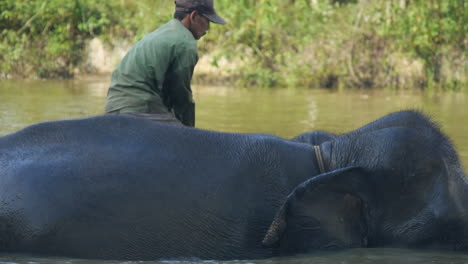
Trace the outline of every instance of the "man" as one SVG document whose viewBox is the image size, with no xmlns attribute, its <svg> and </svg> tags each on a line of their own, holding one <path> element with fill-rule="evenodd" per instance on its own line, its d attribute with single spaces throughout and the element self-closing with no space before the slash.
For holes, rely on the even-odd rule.
<svg viewBox="0 0 468 264">
<path fill-rule="evenodd" d="M 143 118 L 175 124 L 180 124 L 193 127 L 195 123 L 195 104 L 192 97 L 191 82 L 194 68 L 198 60 L 197 45 L 197 40 L 206 34 L 210 27 L 210 22 L 222 25 L 226 24 L 225 20 L 218 16 L 214 8 L 213 0 L 175 0 L 176 9 L 174 19 L 147 36 L 135 45 L 124 58 L 112 75 L 112 81 L 107 98 L 106 112 L 112 114 L 128 114 Z"/>
</svg>

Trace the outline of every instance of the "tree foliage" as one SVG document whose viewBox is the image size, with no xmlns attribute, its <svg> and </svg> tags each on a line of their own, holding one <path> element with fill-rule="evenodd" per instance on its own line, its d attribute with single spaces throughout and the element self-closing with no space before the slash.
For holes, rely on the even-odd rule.
<svg viewBox="0 0 468 264">
<path fill-rule="evenodd" d="M 15 69 L 20 73 L 27 74 L 32 71 L 36 71 L 40 77 L 70 76 L 72 72 L 72 67 L 79 62 L 85 40 L 91 37 L 108 33 L 109 26 L 116 21 L 107 10 L 112 10 L 113 6 L 110 1 L 101 2 L 88 0 L 60 1 L 44 0 L 17 1 L 12 0 L 0 0 L 0 24 L 1 30 L 0 35 L 2 39 L 0 49 L 2 63 L 1 68 L 2 72 L 9 72 Z"/>
<path fill-rule="evenodd" d="M 234 6 L 230 0 L 217 0 L 218 10 L 224 11 L 230 23 L 227 28 L 221 27 L 213 28 L 216 32 L 207 37 L 213 44 L 222 39 L 221 56 L 247 61 L 246 66 L 239 69 L 242 83 L 268 86 L 287 85 L 338 86 L 337 81 L 346 86 L 372 87 L 385 86 L 400 86 L 405 80 L 397 74 L 406 69 L 397 69 L 393 57 L 402 53 L 410 60 L 421 61 L 425 70 L 423 77 L 418 76 L 406 85 L 426 87 L 432 83 L 441 86 L 458 88 L 463 85 L 459 82 L 466 82 L 465 78 L 454 79 L 446 73 L 442 73 L 444 67 L 451 71 L 459 66 L 450 59 L 459 56 L 466 56 L 467 30 L 466 0 L 382 0 L 338 1 L 334 0 L 240 1 Z M 467 75 L 464 70 L 460 75 Z"/>
<path fill-rule="evenodd" d="M 401 5 L 402 1 L 381 1 L 371 12 L 379 14 L 383 14 L 379 22 L 379 29 L 381 34 L 389 39 L 396 39 L 400 49 L 412 53 L 416 56 L 424 61 L 427 76 L 429 81 L 440 83 L 445 76 L 442 76 L 443 58 L 447 48 L 460 51 L 466 51 L 466 45 L 467 43 L 466 34 L 468 27 L 466 11 L 468 1 L 464 0 L 421 0 L 403 1 L 404 5 Z"/>
<path fill-rule="evenodd" d="M 394 57 L 403 57 L 407 60 L 421 61 L 425 69 L 424 76 L 418 76 L 414 82 L 405 82 L 409 86 L 416 84 L 425 87 L 430 83 L 459 86 L 465 81 L 464 77 L 451 78 L 450 71 L 455 72 L 457 64 L 450 59 L 466 56 L 466 0 L 261 0 L 216 0 L 216 10 L 230 22 L 226 27 L 212 26 L 211 31 L 200 45 L 202 53 L 215 53 L 214 66 L 224 58 L 238 65 L 234 73 L 244 85 L 277 86 L 325 86 L 329 87 L 352 86 L 367 87 L 400 86 L 405 83 Z M 14 74 L 27 76 L 36 75 L 43 78 L 72 76 L 74 70 L 82 61 L 85 45 L 89 39 L 96 37 L 106 40 L 127 39 L 135 42 L 170 19 L 174 11 L 173 1 L 165 0 L 32 0 L 26 1 L 0 0 L 0 77 Z"/>
<path fill-rule="evenodd" d="M 102 0 L 72 0 L 68 1 L 54 0 L 30 0 L 26 1 L 8 0 L 0 0 L 0 72 L 4 74 L 12 73 L 27 76 L 35 73 L 40 77 L 48 78 L 53 77 L 72 77 L 74 68 L 82 61 L 86 41 L 91 38 L 98 37 L 109 39 L 115 37 L 134 37 L 133 32 L 148 14 L 141 11 L 146 11 L 149 1 L 144 2 L 120 0 L 122 1 Z"/>
</svg>

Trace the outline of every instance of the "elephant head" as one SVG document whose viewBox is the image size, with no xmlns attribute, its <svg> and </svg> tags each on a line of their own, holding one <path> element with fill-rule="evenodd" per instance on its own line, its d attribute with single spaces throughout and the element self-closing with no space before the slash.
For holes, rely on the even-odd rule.
<svg viewBox="0 0 468 264">
<path fill-rule="evenodd" d="M 287 198 L 274 219 L 263 241 L 265 247 L 277 247 L 282 254 L 305 253 L 315 250 L 340 249 L 345 248 L 391 246 L 396 247 L 432 247 L 453 249 L 457 246 L 466 251 L 467 233 L 468 221 L 450 210 L 450 200 L 444 191 L 448 187 L 440 179 L 446 179 L 447 174 L 440 176 L 440 174 L 416 176 L 412 175 L 410 180 L 407 176 L 392 175 L 388 178 L 376 177 L 375 173 L 359 167 L 351 167 L 337 170 L 314 177 L 297 186 Z M 449 231 L 444 227 L 450 227 L 456 232 Z"/>
</svg>

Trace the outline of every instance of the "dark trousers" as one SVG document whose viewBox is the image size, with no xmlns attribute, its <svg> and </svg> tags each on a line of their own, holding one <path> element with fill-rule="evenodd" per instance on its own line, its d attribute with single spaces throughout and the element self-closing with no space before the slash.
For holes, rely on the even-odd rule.
<svg viewBox="0 0 468 264">
<path fill-rule="evenodd" d="M 146 113 L 121 113 L 118 111 L 114 111 L 110 113 L 107 114 L 118 114 L 136 117 L 139 118 L 146 119 L 151 121 L 164 123 L 173 125 L 182 126 L 184 125 L 179 121 L 179 120 L 175 118 L 173 114 L 169 113 L 158 114 Z"/>
</svg>

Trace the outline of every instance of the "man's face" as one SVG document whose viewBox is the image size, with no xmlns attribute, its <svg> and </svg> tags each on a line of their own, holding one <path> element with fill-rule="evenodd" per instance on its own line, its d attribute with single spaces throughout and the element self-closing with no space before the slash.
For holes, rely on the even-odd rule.
<svg viewBox="0 0 468 264">
<path fill-rule="evenodd" d="M 207 18 L 200 14 L 196 12 L 193 13 L 196 13 L 192 15 L 191 23 L 190 28 L 189 28 L 195 39 L 199 39 L 205 35 L 208 31 L 210 27 L 210 22 Z"/>
</svg>

